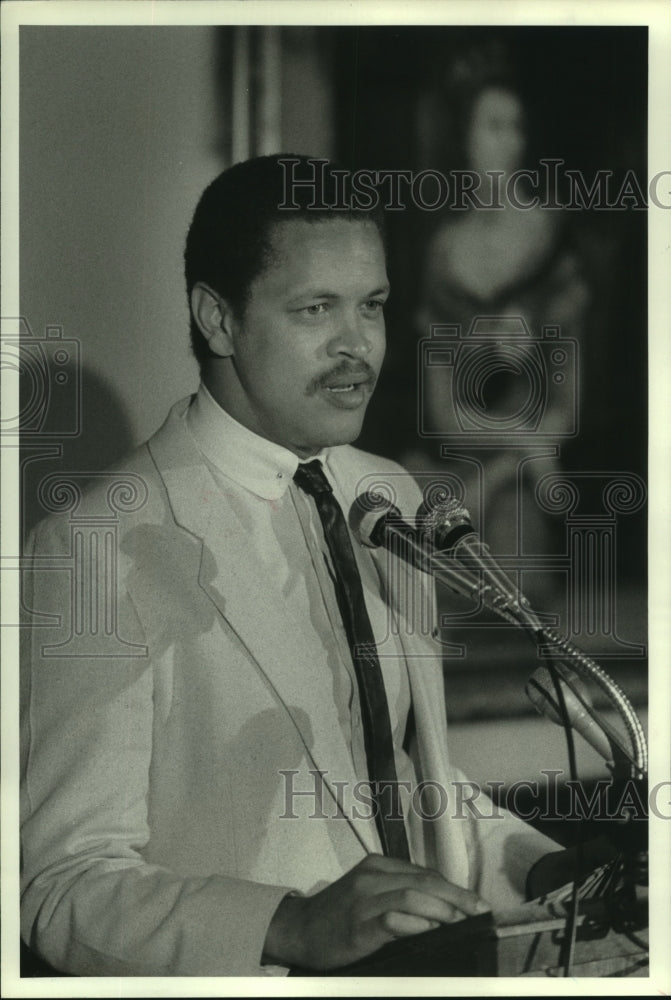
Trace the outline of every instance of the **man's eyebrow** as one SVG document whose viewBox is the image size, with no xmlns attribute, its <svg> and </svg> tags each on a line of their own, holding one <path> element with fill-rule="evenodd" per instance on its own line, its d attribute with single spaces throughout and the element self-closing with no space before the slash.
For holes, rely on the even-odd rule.
<svg viewBox="0 0 671 1000">
<path fill-rule="evenodd" d="M 320 298 L 334 300 L 340 297 L 338 293 L 326 290 L 321 290 L 317 288 L 306 288 L 306 289 L 293 296 L 292 297 L 291 302 L 297 302 L 307 298 Z"/>
<path fill-rule="evenodd" d="M 342 297 L 341 293 L 337 293 L 326 289 L 321 290 L 318 288 L 307 288 L 292 297 L 289 304 L 299 302 L 307 298 L 317 298 L 330 300 L 332 301 Z M 390 291 L 390 285 L 386 284 L 366 293 L 361 297 L 368 298 L 378 295 L 387 295 Z"/>
</svg>

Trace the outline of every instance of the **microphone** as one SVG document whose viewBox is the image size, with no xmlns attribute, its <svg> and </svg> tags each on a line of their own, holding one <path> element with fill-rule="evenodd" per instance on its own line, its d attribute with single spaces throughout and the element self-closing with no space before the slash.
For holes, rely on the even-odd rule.
<svg viewBox="0 0 671 1000">
<path fill-rule="evenodd" d="M 469 514 L 456 499 L 439 504 L 429 512 L 423 503 L 416 514 L 421 531 L 404 522 L 400 510 L 379 494 L 367 491 L 354 501 L 349 514 L 349 528 L 361 544 L 369 548 L 384 547 L 436 579 L 458 594 L 483 603 L 508 622 L 522 626 L 539 646 L 546 642 L 554 654 L 556 671 L 562 666 L 556 659 L 557 654 L 570 657 L 574 669 L 597 685 L 624 722 L 631 745 L 628 751 L 621 737 L 605 719 L 595 723 L 588 696 L 578 693 L 573 671 L 564 667 L 562 689 L 571 724 L 610 763 L 616 750 L 621 759 L 614 762 L 615 769 L 627 761 L 632 775 L 645 775 L 647 768 L 647 746 L 643 728 L 631 704 L 619 687 L 595 662 L 573 643 L 557 634 L 554 629 L 544 626 L 522 593 L 505 575 L 471 525 Z M 540 668 L 529 681 L 527 693 L 540 713 L 563 725 L 552 678 L 546 668 Z"/>
<path fill-rule="evenodd" d="M 471 572 L 475 571 L 483 582 L 479 589 L 480 595 L 487 606 L 505 617 L 511 616 L 520 624 L 535 631 L 542 630 L 542 624 L 527 599 L 498 565 L 489 550 L 472 526 L 469 513 L 457 499 L 453 498 L 428 509 L 424 503 L 418 508 L 417 517 L 432 537 L 435 548 L 452 562 L 456 561 Z M 444 558 L 440 565 L 445 565 Z"/>
<path fill-rule="evenodd" d="M 424 532 L 420 533 L 404 520 L 400 510 L 380 494 L 368 491 L 357 497 L 350 509 L 348 521 L 351 531 L 362 545 L 369 548 L 383 547 L 404 559 L 412 565 L 442 582 L 456 593 L 474 600 L 480 588 L 480 583 L 475 575 L 457 565 L 447 567 L 442 560 L 436 560 L 436 550 L 429 536 Z"/>
<path fill-rule="evenodd" d="M 369 491 L 357 497 L 351 507 L 349 515 L 349 526 L 355 536 L 362 545 L 369 548 L 377 548 L 382 547 L 395 549 L 397 543 L 403 543 L 400 547 L 402 551 L 406 551 L 414 566 L 430 573 L 427 550 L 420 545 L 414 529 L 404 521 L 400 510 L 381 495 Z"/>
<path fill-rule="evenodd" d="M 587 689 L 574 674 L 558 664 L 555 668 L 563 697 L 570 726 L 581 735 L 608 764 L 613 764 L 613 754 L 610 742 L 600 725 L 596 723 L 589 711 L 592 707 L 591 698 Z M 525 687 L 525 692 L 540 715 L 561 726 L 564 722 L 553 677 L 547 667 L 539 667 L 532 674 Z"/>
</svg>

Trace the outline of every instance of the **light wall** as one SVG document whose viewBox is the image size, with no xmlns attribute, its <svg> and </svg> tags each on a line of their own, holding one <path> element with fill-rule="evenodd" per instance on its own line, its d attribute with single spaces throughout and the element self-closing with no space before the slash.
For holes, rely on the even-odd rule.
<svg viewBox="0 0 671 1000">
<path fill-rule="evenodd" d="M 197 386 L 197 369 L 188 345 L 188 317 L 182 273 L 182 251 L 190 217 L 204 186 L 230 162 L 230 35 L 211 27 L 146 27 L 23 27 L 20 40 L 21 92 L 20 125 L 21 173 L 21 312 L 36 336 L 43 336 L 46 325 L 62 325 L 64 337 L 80 341 L 84 387 L 82 438 L 96 437 L 95 453 L 79 443 L 78 454 L 97 469 L 149 435 L 160 425 L 170 405 Z M 332 139 L 328 72 L 308 28 L 282 32 L 282 141 L 288 149 L 329 155 Z M 75 445 L 65 442 L 65 465 Z M 109 409 L 108 419 L 101 420 L 103 405 Z"/>
<path fill-rule="evenodd" d="M 108 421 L 100 421 L 95 392 L 85 396 L 82 432 L 92 429 L 98 436 L 98 452 L 101 457 L 119 452 L 117 416 L 124 418 L 124 444 L 138 442 L 157 428 L 170 403 L 193 390 L 197 380 L 196 366 L 189 353 L 181 255 L 188 221 L 202 187 L 225 165 L 221 153 L 222 108 L 215 91 L 215 35 L 210 28 L 39 27 L 21 29 L 21 67 L 21 312 L 38 337 L 49 323 L 63 326 L 63 336 L 80 341 L 84 381 L 104 389 L 98 400 L 111 408 Z"/>
</svg>

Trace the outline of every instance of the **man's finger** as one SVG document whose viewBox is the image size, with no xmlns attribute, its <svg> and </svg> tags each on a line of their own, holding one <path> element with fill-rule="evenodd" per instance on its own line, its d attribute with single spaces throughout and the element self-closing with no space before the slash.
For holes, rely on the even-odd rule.
<svg viewBox="0 0 671 1000">
<path fill-rule="evenodd" d="M 370 899 L 367 909 L 367 917 L 378 916 L 382 918 L 391 912 L 400 913 L 425 920 L 436 921 L 440 923 L 452 923 L 466 916 L 461 909 L 437 896 L 425 893 L 414 887 L 405 887 L 374 896 Z"/>
<path fill-rule="evenodd" d="M 438 928 L 442 923 L 438 920 L 433 920 L 415 916 L 409 914 L 396 911 L 388 911 L 381 916 L 381 923 L 385 931 L 396 937 L 408 936 L 421 933 Z"/>
<path fill-rule="evenodd" d="M 467 916 L 475 916 L 489 911 L 490 907 L 476 893 L 447 881 L 441 874 L 434 870 L 422 868 L 407 862 L 389 858 L 381 858 L 369 867 L 367 873 L 375 881 L 371 884 L 376 888 L 371 895 L 380 895 L 399 890 L 416 890 L 425 895 L 435 897 L 454 907 Z"/>
<path fill-rule="evenodd" d="M 473 891 L 466 889 L 448 881 L 436 872 L 428 870 L 420 876 L 420 883 L 418 887 L 424 893 L 436 896 L 457 908 L 467 915 L 474 916 L 490 911 L 491 907 Z"/>
</svg>

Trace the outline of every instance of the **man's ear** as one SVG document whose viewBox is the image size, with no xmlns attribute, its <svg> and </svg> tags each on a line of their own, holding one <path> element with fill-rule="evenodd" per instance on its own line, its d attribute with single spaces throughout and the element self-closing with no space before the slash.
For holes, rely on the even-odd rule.
<svg viewBox="0 0 671 1000">
<path fill-rule="evenodd" d="M 234 353 L 234 336 L 236 324 L 232 309 L 227 302 L 203 282 L 197 282 L 192 289 L 190 301 L 192 314 L 199 329 L 207 341 L 212 352 L 222 357 L 231 357 Z"/>
</svg>

